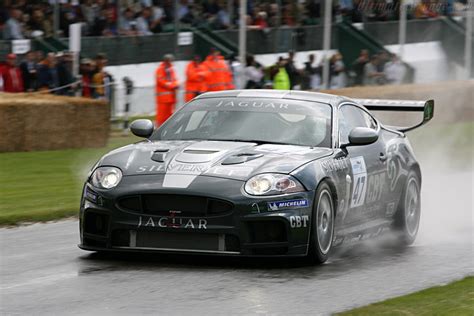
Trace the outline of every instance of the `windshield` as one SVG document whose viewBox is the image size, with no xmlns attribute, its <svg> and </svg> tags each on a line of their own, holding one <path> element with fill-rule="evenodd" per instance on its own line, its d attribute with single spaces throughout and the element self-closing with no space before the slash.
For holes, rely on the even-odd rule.
<svg viewBox="0 0 474 316">
<path fill-rule="evenodd" d="M 331 109 L 330 105 L 322 103 L 281 99 L 270 99 L 214 98 L 196 100 L 188 104 L 174 115 L 152 135 L 151 140 L 209 140 L 232 141 L 248 141 L 260 143 L 275 143 L 310 146 L 331 147 Z"/>
</svg>

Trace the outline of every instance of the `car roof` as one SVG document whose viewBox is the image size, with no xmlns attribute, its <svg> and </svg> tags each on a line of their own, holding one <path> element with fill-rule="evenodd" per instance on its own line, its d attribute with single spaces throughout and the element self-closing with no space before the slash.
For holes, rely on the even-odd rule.
<svg viewBox="0 0 474 316">
<path fill-rule="evenodd" d="M 350 102 L 357 103 L 356 102 L 345 97 L 330 94 L 315 92 L 288 90 L 250 89 L 249 89 L 247 90 L 230 90 L 214 92 L 208 92 L 200 95 L 195 99 L 216 98 L 260 98 L 283 99 L 288 99 L 324 103 L 336 106 L 341 103 L 349 101 Z"/>
</svg>

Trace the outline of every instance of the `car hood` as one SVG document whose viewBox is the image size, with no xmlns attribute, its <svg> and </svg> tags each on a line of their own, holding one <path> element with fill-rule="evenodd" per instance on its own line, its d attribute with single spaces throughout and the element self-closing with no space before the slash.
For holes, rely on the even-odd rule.
<svg viewBox="0 0 474 316">
<path fill-rule="evenodd" d="M 287 173 L 312 160 L 326 156 L 332 153 L 332 149 L 289 145 L 260 144 L 249 142 L 217 141 L 144 141 L 114 150 L 105 155 L 99 162 L 97 166 L 115 166 L 120 168 L 125 176 L 159 174 L 187 176 L 194 176 L 202 175 L 240 180 L 246 180 L 253 175 L 266 172 Z"/>
</svg>

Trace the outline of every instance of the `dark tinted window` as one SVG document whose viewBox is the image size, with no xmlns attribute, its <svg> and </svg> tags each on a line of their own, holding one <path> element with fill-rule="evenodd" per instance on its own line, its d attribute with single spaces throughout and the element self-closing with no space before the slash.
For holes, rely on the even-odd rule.
<svg viewBox="0 0 474 316">
<path fill-rule="evenodd" d="M 190 139 L 269 142 L 309 146 L 331 147 L 331 107 L 326 104 L 311 102 L 276 99 L 259 99 L 251 100 L 240 98 L 215 99 L 209 98 L 195 101 L 188 104 L 181 110 L 174 115 L 160 128 L 152 136 L 151 140 L 183 140 Z"/>
<path fill-rule="evenodd" d="M 373 129 L 377 129 L 377 124 L 375 120 L 369 115 L 366 112 L 355 106 L 345 105 L 340 108 L 339 113 L 339 127 L 340 143 L 342 144 L 348 142 L 348 136 L 351 130 L 356 127 L 368 127 Z"/>
</svg>

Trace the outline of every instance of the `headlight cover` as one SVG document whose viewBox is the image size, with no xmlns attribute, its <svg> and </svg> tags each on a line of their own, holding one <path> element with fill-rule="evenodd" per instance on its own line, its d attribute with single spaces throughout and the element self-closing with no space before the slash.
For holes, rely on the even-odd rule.
<svg viewBox="0 0 474 316">
<path fill-rule="evenodd" d="M 98 167 L 93 173 L 91 177 L 91 181 L 92 185 L 98 188 L 105 189 L 110 189 L 116 187 L 120 183 L 122 176 L 121 170 L 115 167 Z"/>
<path fill-rule="evenodd" d="M 275 195 L 305 191 L 303 185 L 290 175 L 276 174 L 259 174 L 249 179 L 245 184 L 244 188 L 245 192 L 251 195 L 255 195 L 259 196 L 266 195 Z"/>
</svg>

